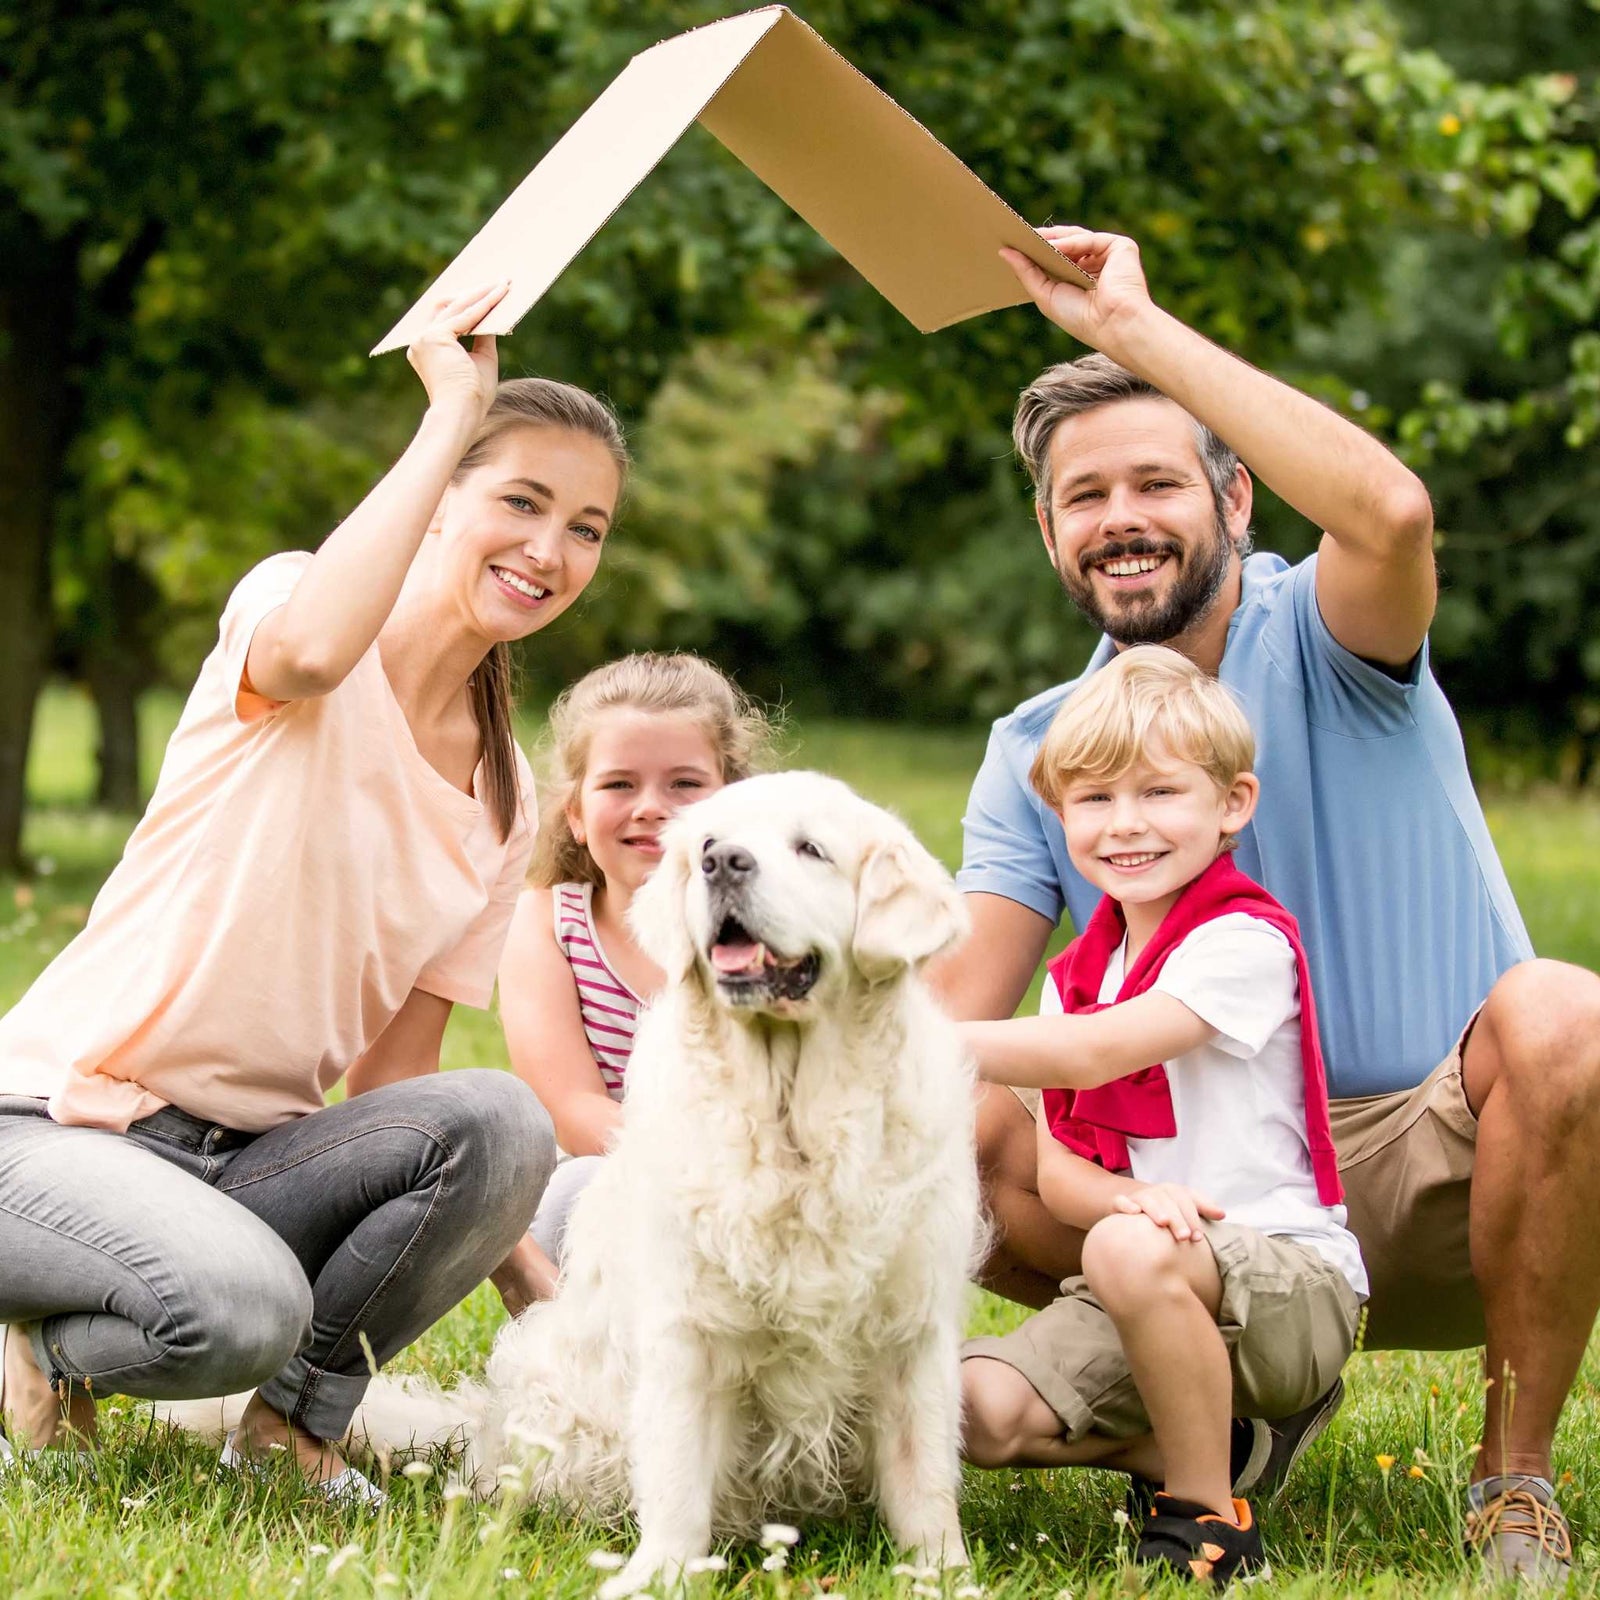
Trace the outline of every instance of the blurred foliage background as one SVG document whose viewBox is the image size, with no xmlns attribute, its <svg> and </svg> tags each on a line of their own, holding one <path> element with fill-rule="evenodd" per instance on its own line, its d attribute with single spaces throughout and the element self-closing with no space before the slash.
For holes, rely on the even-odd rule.
<svg viewBox="0 0 1600 1600">
<path fill-rule="evenodd" d="M 363 353 L 638 48 L 739 7 L 682 0 L 13 0 L 0 13 L 0 871 L 17 860 L 28 730 L 40 685 L 52 671 L 86 683 L 98 707 L 101 802 L 137 809 L 139 699 L 150 686 L 188 684 L 231 584 L 272 549 L 314 546 L 383 470 L 419 417 L 420 390 L 398 356 L 370 363 Z M 1242 355 L 1299 383 L 1396 445 L 1434 490 L 1444 584 L 1434 659 L 1451 695 L 1502 755 L 1577 785 L 1600 764 L 1600 0 L 1369 0 L 809 0 L 800 13 L 1032 220 L 1081 220 L 1138 236 L 1156 298 Z M 605 392 L 628 422 L 642 466 L 620 534 L 587 601 L 524 652 L 534 694 L 630 647 L 690 645 L 801 711 L 958 722 L 990 717 L 1075 668 L 1089 642 L 1042 561 L 1007 432 L 1013 397 L 1043 364 L 1077 352 L 1026 307 L 921 337 L 709 136 L 694 128 L 503 345 L 503 373 L 546 372 Z M 1316 532 L 1263 494 L 1257 542 L 1299 556 Z"/>
</svg>

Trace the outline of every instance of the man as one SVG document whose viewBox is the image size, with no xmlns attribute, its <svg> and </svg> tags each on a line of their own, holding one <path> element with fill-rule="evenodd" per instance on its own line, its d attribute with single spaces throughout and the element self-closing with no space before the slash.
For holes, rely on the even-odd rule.
<svg viewBox="0 0 1600 1600">
<path fill-rule="evenodd" d="M 1533 955 L 1470 783 L 1456 723 L 1429 669 L 1425 637 L 1436 603 L 1431 507 L 1424 485 L 1375 440 L 1314 401 L 1222 351 L 1151 302 L 1133 240 L 1076 228 L 1048 228 L 1043 237 L 1097 279 L 1091 290 L 1058 283 L 1013 251 L 1005 255 L 1046 318 L 1101 354 L 1048 369 L 1019 401 L 1014 436 L 1034 481 L 1044 546 L 1067 594 L 1106 634 L 1087 671 L 1131 643 L 1163 641 L 1237 691 L 1260 740 L 1261 809 L 1242 841 L 1238 863 L 1297 914 L 1311 954 L 1348 1208 L 1373 1280 L 1367 1347 L 1460 1348 L 1486 1341 L 1487 1415 L 1469 1492 L 1468 1537 L 1493 1572 L 1560 1582 L 1569 1568 L 1570 1537 L 1550 1487 L 1550 1440 L 1600 1303 L 1600 977 Z M 963 872 L 975 935 L 939 976 L 948 1007 L 962 1019 L 1009 1017 L 1021 999 L 1064 907 L 1082 927 L 1095 893 L 1069 865 L 1059 824 L 1027 784 L 1032 753 L 1071 682 L 1027 702 L 997 724 L 967 811 Z M 1036 1194 L 1032 1118 L 1017 1094 L 993 1086 L 980 1104 L 980 1151 L 1000 1240 L 985 1272 L 990 1288 L 1036 1306 L 1079 1268 L 1080 1236 L 1051 1219 Z M 1324 531 L 1318 554 L 1296 567 L 1248 551 L 1253 473 Z M 1289 1458 L 1338 1401 L 1333 1394 L 1280 1442 Z"/>
</svg>

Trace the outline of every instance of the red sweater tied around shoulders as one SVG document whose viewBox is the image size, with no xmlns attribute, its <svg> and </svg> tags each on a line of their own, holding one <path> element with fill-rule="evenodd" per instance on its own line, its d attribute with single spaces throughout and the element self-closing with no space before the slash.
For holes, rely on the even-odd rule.
<svg viewBox="0 0 1600 1600">
<path fill-rule="evenodd" d="M 1184 889 L 1126 975 L 1114 1003 L 1124 1002 L 1151 990 L 1168 957 L 1192 931 L 1225 915 L 1242 912 L 1264 921 L 1285 935 L 1294 953 L 1298 978 L 1307 1138 L 1318 1196 L 1323 1204 L 1336 1205 L 1343 1198 L 1330 1126 L 1327 1088 L 1307 959 L 1296 919 L 1275 898 L 1237 868 L 1225 853 Z M 1087 1090 L 1044 1089 L 1043 1106 L 1052 1133 L 1065 1147 L 1115 1172 L 1130 1167 L 1126 1138 L 1171 1138 L 1177 1133 L 1165 1064 L 1158 1063 Z M 1110 960 L 1127 934 L 1119 904 L 1108 895 L 1101 900 L 1082 935 L 1046 967 L 1068 1014 L 1088 1014 L 1105 1008 L 1098 998 Z"/>
</svg>

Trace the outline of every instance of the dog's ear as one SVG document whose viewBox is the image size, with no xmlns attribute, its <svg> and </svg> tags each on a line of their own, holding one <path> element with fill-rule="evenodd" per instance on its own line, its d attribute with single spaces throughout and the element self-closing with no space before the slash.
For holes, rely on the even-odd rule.
<svg viewBox="0 0 1600 1600">
<path fill-rule="evenodd" d="M 856 966 L 871 982 L 890 978 L 909 967 L 916 967 L 964 937 L 970 926 L 965 903 L 946 870 L 916 841 L 908 837 L 875 844 L 864 857 L 859 878 L 853 952 Z"/>
<path fill-rule="evenodd" d="M 695 950 L 686 919 L 686 895 L 691 867 L 691 842 L 699 835 L 681 828 L 669 828 L 663 835 L 664 854 L 655 869 L 633 897 L 627 918 L 642 951 L 662 968 L 669 981 L 676 982 L 686 977 L 694 964 Z"/>
</svg>

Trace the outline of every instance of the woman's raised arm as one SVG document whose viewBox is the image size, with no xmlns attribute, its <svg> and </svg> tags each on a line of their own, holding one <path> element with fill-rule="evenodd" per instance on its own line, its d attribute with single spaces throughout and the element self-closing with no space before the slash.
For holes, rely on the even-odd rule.
<svg viewBox="0 0 1600 1600">
<path fill-rule="evenodd" d="M 495 397 L 498 357 L 493 336 L 477 336 L 470 352 L 459 341 L 502 299 L 507 285 L 501 282 L 437 305 L 434 319 L 407 351 L 427 391 L 430 405 L 414 438 L 392 468 L 323 543 L 286 603 L 263 619 L 252 638 L 246 665 L 246 688 L 269 700 L 285 701 L 327 694 L 338 686 L 375 641 L 394 606 L 413 559 L 454 472 Z"/>
</svg>

